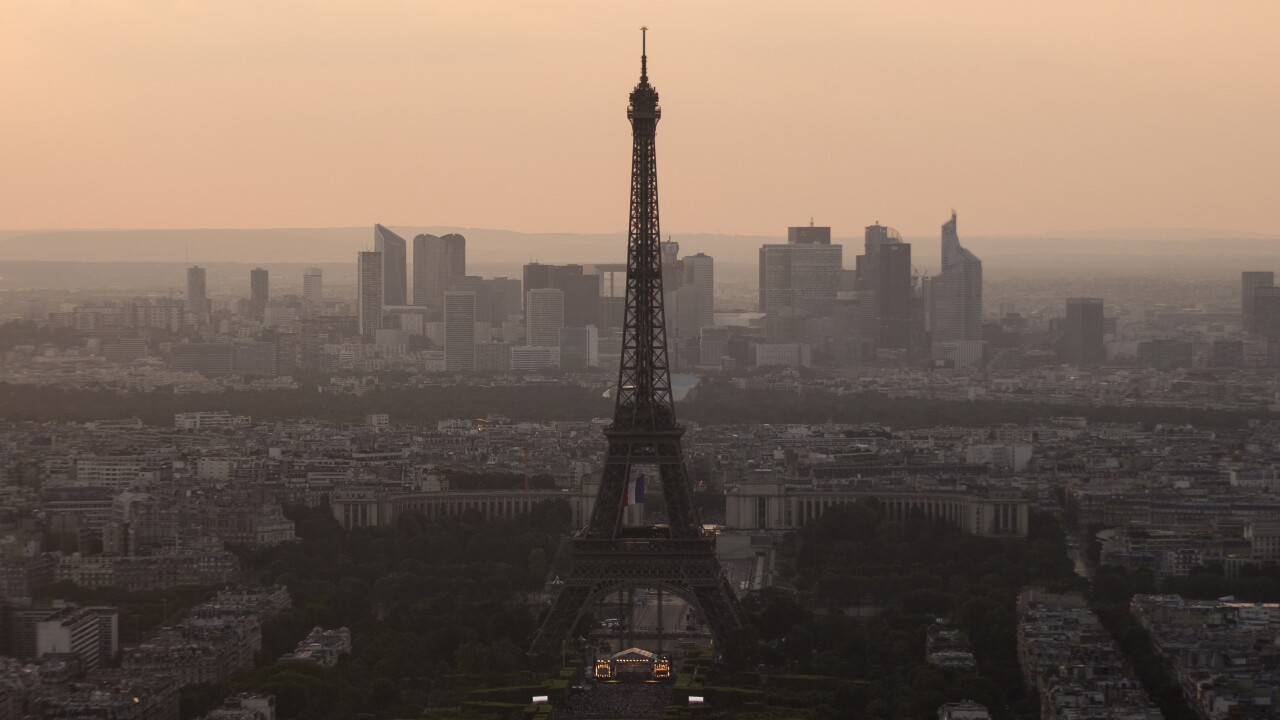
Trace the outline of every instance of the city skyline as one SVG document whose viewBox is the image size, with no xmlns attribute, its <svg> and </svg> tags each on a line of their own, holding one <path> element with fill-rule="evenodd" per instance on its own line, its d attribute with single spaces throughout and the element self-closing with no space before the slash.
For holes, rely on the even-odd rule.
<svg viewBox="0 0 1280 720">
<path fill-rule="evenodd" d="M 802 10 L 775 8 L 727 17 L 718 7 L 656 6 L 639 19 L 574 3 L 503 17 L 459 6 L 353 8 L 322 2 L 309 9 L 315 23 L 297 24 L 292 10 L 237 5 L 186 4 L 164 10 L 136 2 L 127 23 L 108 6 L 85 5 L 68 18 L 52 3 L 7 7 L 0 72 L 16 103 L 44 107 L 44 113 L 7 115 L 0 150 L 27 171 L 2 187 L 0 211 L 9 227 L 311 227 L 365 225 L 377 218 L 429 219 L 461 226 L 496 226 L 531 232 L 616 230 L 622 202 L 608 190 L 625 180 L 625 154 L 608 132 L 608 84 L 625 70 L 634 50 L 621 40 L 647 21 L 671 78 L 665 93 L 681 110 L 668 122 L 667 227 L 685 232 L 768 233 L 812 213 L 839 228 L 890 218 L 906 237 L 932 235 L 932 208 L 963 207 L 970 236 L 1126 227 L 1221 228 L 1273 234 L 1280 223 L 1267 195 L 1280 173 L 1280 143 L 1272 138 L 1280 103 L 1250 71 L 1280 64 L 1280 52 L 1265 34 L 1276 5 L 1256 2 L 1208 9 L 1196 3 L 1159 3 L 1160 33 L 1146 32 L 1154 3 L 1046 9 L 989 1 L 980 8 L 929 8 L 923 24 L 920 5 Z M 546 165 L 539 153 L 521 148 L 512 120 L 534 104 L 536 131 L 571 162 Z M 748 169 L 738 149 L 747 141 L 726 119 L 750 115 L 749 132 L 774 138 Z M 366 114 L 389 98 L 401 112 Z M 594 33 L 580 33 L 575 21 L 591 21 Z"/>
<path fill-rule="evenodd" d="M 658 120 L 686 122 L 747 81 L 753 90 L 732 126 L 703 127 L 700 146 L 663 133 L 663 194 L 686 221 L 749 208 L 730 221 L 754 222 L 793 200 L 850 191 L 785 163 L 843 112 L 857 81 L 802 104 L 777 79 L 812 56 L 875 54 L 886 77 L 923 66 L 953 46 L 998 58 L 1008 31 L 1035 16 L 1065 26 L 1046 42 L 1070 41 L 1078 19 L 1020 7 L 976 27 L 968 9 L 941 8 L 910 28 L 942 43 L 924 55 L 876 53 L 897 12 L 867 11 L 859 26 L 820 26 L 788 45 L 789 25 L 734 39 L 762 16 L 731 17 L 702 59 L 754 49 L 759 54 L 692 102 L 682 87 L 702 71 L 640 30 L 607 121 L 559 99 L 557 82 L 532 82 L 538 101 L 457 132 L 448 150 L 462 156 L 478 142 L 511 170 L 496 180 L 483 158 L 459 167 L 445 153 L 399 178 L 394 157 L 368 149 L 397 136 L 387 117 L 413 118 L 413 100 L 367 103 L 356 134 L 312 149 L 305 179 L 273 177 L 335 111 L 316 101 L 271 150 L 218 156 L 238 177 L 228 193 L 201 192 L 211 212 L 230 205 L 255 213 L 238 191 L 273 178 L 272 207 L 289 212 L 292 192 L 338 214 L 384 192 L 359 230 L 0 234 L 0 717 L 251 720 L 845 717 L 909 720 L 1272 720 L 1280 703 L 1280 301 L 1275 241 L 1151 243 L 1140 253 L 1110 238 L 993 242 L 967 230 L 992 221 L 984 186 L 1017 187 L 993 206 L 1013 221 L 1047 190 L 1037 179 L 1003 174 L 1015 151 L 966 165 L 964 182 L 926 136 L 901 165 L 869 152 L 857 159 L 883 183 L 834 212 L 786 212 L 786 230 L 758 236 L 663 233 L 659 215 Z M 632 139 L 626 233 L 563 235 L 384 225 L 404 190 L 451 213 L 462 194 L 503 223 L 529 207 L 588 226 L 627 185 L 575 153 L 598 133 L 622 137 L 624 116 Z M 420 10 L 465 33 L 414 36 L 420 57 L 446 48 L 463 77 L 485 47 L 466 24 L 475 12 L 388 2 L 363 7 L 318 0 L 289 15 L 313 33 L 339 13 L 350 36 Z M 987 121 L 923 81 L 910 89 L 944 110 L 923 122 L 887 94 L 823 156 L 836 164 L 886 118 L 903 136 Z M 215 34 L 226 4 L 132 4 L 128 35 L 163 14 L 181 59 L 194 59 L 182 20 L 202 16 Z M 273 4 L 248 34 L 226 33 L 222 60 L 271 77 L 280 67 L 246 52 L 276 29 Z M 315 56 L 287 31 L 274 43 L 299 71 L 363 70 L 340 42 Z M 1131 78 L 1180 27 L 1157 18 L 1116 69 Z M 446 82 L 416 132 L 428 136 L 476 109 L 451 99 Z M 1082 138 L 1022 116 L 1006 121 L 1058 154 Z M 336 181 L 322 172 L 333 151 L 363 150 L 387 172 L 370 181 L 353 161 Z M 1077 186 L 1126 204 L 1125 161 Z M 1210 148 L 1194 147 L 1146 168 L 1174 182 Z M 898 202 L 933 208 L 931 234 L 903 233 Z M 1226 194 L 1249 173 L 1240 158 L 1222 157 L 1237 173 L 1198 168 Z M 271 136 L 273 96 L 235 120 Z M 483 19 L 479 34 L 501 41 L 520 11 Z M 710 190 L 682 183 L 704 161 L 726 180 Z M 593 56 L 612 15 L 577 44 L 554 47 Z M 573 98 L 591 98 L 600 64 L 574 77 Z M 5 247 L 38 249 L 73 262 L 17 261 Z M 538 19 L 511 48 L 556 41 Z M 776 16 L 793 22 L 851 11 L 789 9 Z M 390 51 L 410 23 L 390 23 L 377 50 Z M 938 213 L 938 186 L 972 192 Z M 1133 118 L 1102 114 L 1091 122 L 1121 134 Z M 849 28 L 870 47 L 823 46 Z M 93 175 L 48 159 L 70 186 Z M 176 151 L 174 175 L 210 170 Z M 1211 52 L 1212 28 L 1203 23 L 1192 58 Z M 776 133 L 777 112 L 814 134 Z M 163 213 L 184 208 L 159 191 L 147 199 Z M 108 159 L 116 143 L 107 127 L 92 140 Z M 1036 89 L 1019 87 L 1005 101 L 1037 103 Z M 732 161 L 716 160 L 716 143 L 737 141 Z M 274 83 L 281 98 L 304 97 L 306 87 Z M 149 147 L 137 142 L 133 169 L 146 172 Z M 523 97 L 489 82 L 484 99 Z M 547 59 L 532 56 L 524 69 L 535 79 Z M 834 86 L 863 71 L 824 73 Z M 102 195 L 139 185 L 124 175 Z M 383 66 L 382 91 L 403 79 Z M 519 151 L 478 137 L 517 138 Z M 451 186 L 423 192 L 443 172 Z M 529 158 L 545 171 L 526 183 Z M 680 15 L 696 25 L 707 5 Z M 112 50 L 104 68 L 132 56 Z"/>
</svg>

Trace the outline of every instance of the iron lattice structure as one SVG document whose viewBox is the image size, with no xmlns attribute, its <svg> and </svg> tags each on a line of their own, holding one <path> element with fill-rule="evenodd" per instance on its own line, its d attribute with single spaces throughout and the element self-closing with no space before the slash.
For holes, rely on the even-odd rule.
<svg viewBox="0 0 1280 720">
<path fill-rule="evenodd" d="M 533 643 L 533 655 L 561 651 L 588 609 L 614 592 L 641 587 L 661 588 L 688 601 L 705 619 L 718 647 L 744 622 L 743 612 L 715 554 L 715 537 L 703 530 L 684 463 L 681 440 L 684 430 L 676 422 L 670 377 L 664 315 L 656 159 L 656 125 L 661 115 L 657 92 L 647 77 L 647 54 L 643 49 L 640 82 L 631 93 L 627 116 L 632 126 L 633 148 L 625 314 L 614 423 L 605 431 L 609 448 L 594 508 L 586 526 L 570 542 L 572 565 Z M 656 468 L 667 509 L 667 525 L 651 527 L 624 527 L 625 491 L 636 465 Z"/>
</svg>

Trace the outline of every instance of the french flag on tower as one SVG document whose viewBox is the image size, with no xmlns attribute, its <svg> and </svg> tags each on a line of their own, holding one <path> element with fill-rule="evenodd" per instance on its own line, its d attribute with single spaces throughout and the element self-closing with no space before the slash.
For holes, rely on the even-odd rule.
<svg viewBox="0 0 1280 720">
<path fill-rule="evenodd" d="M 644 488 L 645 478 L 644 474 L 640 474 L 635 478 L 628 481 L 623 500 L 623 507 L 626 507 L 638 504 L 643 504 L 644 500 Z"/>
</svg>

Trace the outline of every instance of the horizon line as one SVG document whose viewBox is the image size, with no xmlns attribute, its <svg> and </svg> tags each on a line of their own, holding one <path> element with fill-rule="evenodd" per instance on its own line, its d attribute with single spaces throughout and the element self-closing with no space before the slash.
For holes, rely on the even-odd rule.
<svg viewBox="0 0 1280 720">
<path fill-rule="evenodd" d="M 534 235 L 586 236 L 599 235 L 626 235 L 626 229 L 605 231 L 567 230 L 545 231 L 444 224 L 412 224 L 376 222 L 366 225 L 291 226 L 159 227 L 60 227 L 38 228 L 0 228 L 0 233 L 12 236 L 0 238 L 0 242 L 17 237 L 50 233 L 147 232 L 249 232 L 354 230 L 371 229 L 377 225 L 389 228 L 437 228 Z M 1009 238 L 1013 239 L 1111 233 L 1163 232 L 1198 233 L 1226 233 L 1260 239 L 1280 239 L 1280 231 L 1266 232 L 1220 228 L 1173 226 L 1131 226 L 1127 227 L 1105 227 L 1071 230 L 1046 230 L 991 233 L 960 233 L 963 238 Z M 699 230 L 686 232 L 664 230 L 664 234 L 688 237 L 701 236 L 716 236 L 754 238 L 784 237 L 784 232 L 767 233 L 763 232 L 747 233 Z M 862 238 L 861 234 L 832 234 L 833 238 Z M 915 239 L 936 237 L 934 235 L 910 234 L 902 237 Z M 1143 242 L 1154 242 L 1158 239 L 1132 239 Z M 1200 239 L 1217 239 L 1210 235 Z"/>
</svg>

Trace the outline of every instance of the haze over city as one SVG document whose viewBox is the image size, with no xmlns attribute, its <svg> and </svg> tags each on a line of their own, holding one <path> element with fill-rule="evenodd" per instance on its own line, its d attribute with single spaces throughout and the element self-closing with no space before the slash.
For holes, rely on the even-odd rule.
<svg viewBox="0 0 1280 720">
<path fill-rule="evenodd" d="M 0 9 L 0 326 L 0 720 L 1275 720 L 1280 703 L 1280 160 L 1276 2 L 673 3 L 154 0 L 13 2 Z"/>
</svg>

